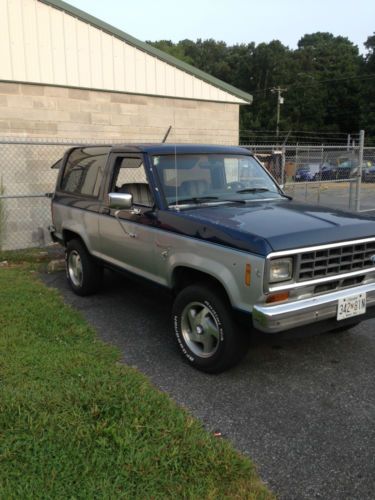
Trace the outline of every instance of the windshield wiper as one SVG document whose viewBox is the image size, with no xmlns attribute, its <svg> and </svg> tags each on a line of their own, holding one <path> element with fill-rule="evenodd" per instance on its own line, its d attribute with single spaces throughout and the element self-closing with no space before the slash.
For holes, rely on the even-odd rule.
<svg viewBox="0 0 375 500">
<path fill-rule="evenodd" d="M 204 196 L 200 197 L 194 197 L 182 199 L 179 199 L 174 202 L 168 204 L 171 205 L 184 204 L 193 203 L 198 204 L 207 202 L 212 201 L 219 200 L 219 198 L 215 196 Z"/>
<path fill-rule="evenodd" d="M 275 194 L 279 194 L 279 195 L 288 199 L 290 200 L 294 199 L 292 197 L 280 191 L 278 192 L 277 193 L 266 188 L 247 188 L 236 191 L 236 193 L 242 194 L 243 193 L 248 193 L 267 192 L 274 192 Z"/>
<path fill-rule="evenodd" d="M 244 188 L 246 189 L 241 189 L 236 191 L 236 193 L 249 193 L 266 192 L 271 192 L 271 190 L 266 188 Z"/>
<path fill-rule="evenodd" d="M 282 192 L 278 193 L 283 197 L 284 197 L 290 200 L 293 200 L 293 197 Z"/>
</svg>

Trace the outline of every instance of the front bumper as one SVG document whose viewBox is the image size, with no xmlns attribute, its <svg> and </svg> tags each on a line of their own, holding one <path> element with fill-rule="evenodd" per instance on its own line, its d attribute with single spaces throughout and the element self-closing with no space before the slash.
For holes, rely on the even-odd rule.
<svg viewBox="0 0 375 500">
<path fill-rule="evenodd" d="M 338 299 L 362 293 L 366 293 L 367 302 L 366 307 L 366 313 L 355 317 L 354 319 L 363 320 L 371 316 L 368 312 L 370 308 L 375 307 L 375 282 L 370 284 L 348 288 L 318 296 L 313 297 L 292 302 L 286 302 L 274 305 L 255 305 L 252 312 L 253 324 L 256 329 L 268 333 L 277 333 L 322 321 L 335 319 L 337 315 Z M 340 326 L 341 320 L 336 325 Z"/>
</svg>

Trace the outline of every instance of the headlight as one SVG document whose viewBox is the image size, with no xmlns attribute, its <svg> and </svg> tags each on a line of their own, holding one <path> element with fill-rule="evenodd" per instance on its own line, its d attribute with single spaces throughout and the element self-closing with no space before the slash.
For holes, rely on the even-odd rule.
<svg viewBox="0 0 375 500">
<path fill-rule="evenodd" d="M 269 282 L 272 283 L 286 281 L 292 279 L 293 263 L 293 258 L 284 258 L 282 259 L 275 259 L 270 261 L 270 265 Z"/>
</svg>

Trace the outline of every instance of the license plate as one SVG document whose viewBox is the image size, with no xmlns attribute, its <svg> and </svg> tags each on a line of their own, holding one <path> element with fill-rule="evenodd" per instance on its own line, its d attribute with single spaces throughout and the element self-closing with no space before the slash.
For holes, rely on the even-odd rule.
<svg viewBox="0 0 375 500">
<path fill-rule="evenodd" d="M 360 294 L 351 296 L 339 299 L 338 302 L 337 319 L 338 321 L 360 315 L 364 314 L 366 311 L 366 293 L 362 293 Z"/>
</svg>

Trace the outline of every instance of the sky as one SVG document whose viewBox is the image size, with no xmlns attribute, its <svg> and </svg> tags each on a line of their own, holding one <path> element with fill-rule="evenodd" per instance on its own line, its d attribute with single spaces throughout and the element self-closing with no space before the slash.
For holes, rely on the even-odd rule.
<svg viewBox="0 0 375 500">
<path fill-rule="evenodd" d="M 175 42 L 188 38 L 192 40 L 212 38 L 231 44 L 255 42 L 257 44 L 277 39 L 291 48 L 296 48 L 299 39 L 305 34 L 319 31 L 328 32 L 347 37 L 358 46 L 361 53 L 366 52 L 363 44 L 369 36 L 375 32 L 375 0 L 207 0 L 189 0 L 182 2 L 170 0 L 67 0 L 70 4 L 110 24 L 143 41 L 149 40 L 153 41 L 165 39 Z"/>
</svg>

